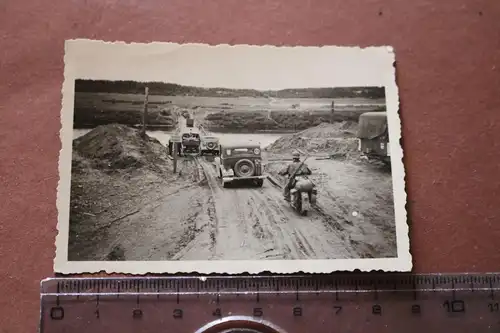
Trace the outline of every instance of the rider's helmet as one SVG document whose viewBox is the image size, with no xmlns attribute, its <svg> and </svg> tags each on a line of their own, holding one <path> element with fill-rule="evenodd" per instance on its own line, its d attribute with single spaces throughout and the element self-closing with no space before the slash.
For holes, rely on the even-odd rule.
<svg viewBox="0 0 500 333">
<path fill-rule="evenodd" d="M 296 151 L 294 153 L 293 151 L 292 157 L 293 155 L 293 160 L 295 161 L 299 161 L 300 159 L 300 153 Z"/>
</svg>

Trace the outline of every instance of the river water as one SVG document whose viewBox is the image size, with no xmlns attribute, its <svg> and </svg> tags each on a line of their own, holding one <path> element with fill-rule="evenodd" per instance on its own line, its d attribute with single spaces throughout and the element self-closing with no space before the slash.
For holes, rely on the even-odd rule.
<svg viewBox="0 0 500 333">
<path fill-rule="evenodd" d="M 212 132 L 210 133 L 219 138 L 221 144 L 233 144 L 256 143 L 260 144 L 262 148 L 264 148 L 276 141 L 278 139 L 287 134 L 266 133 L 262 134 L 244 133 L 224 133 Z M 161 131 L 147 131 L 148 135 L 155 138 L 160 141 L 163 145 L 167 146 L 169 139 L 173 132 Z M 73 129 L 73 140 L 91 131 L 91 129 Z"/>
</svg>

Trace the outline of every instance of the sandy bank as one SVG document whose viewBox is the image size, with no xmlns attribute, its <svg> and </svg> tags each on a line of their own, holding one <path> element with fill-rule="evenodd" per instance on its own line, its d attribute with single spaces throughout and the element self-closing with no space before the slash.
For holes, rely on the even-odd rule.
<svg viewBox="0 0 500 333">
<path fill-rule="evenodd" d="M 290 156 L 294 150 L 298 149 L 307 154 L 311 154 L 315 155 L 320 154 L 327 156 L 333 156 L 337 158 L 342 158 L 355 159 L 359 158 L 358 143 L 356 136 L 357 122 L 346 121 L 345 122 L 325 123 L 312 127 L 300 132 L 283 136 L 265 149 L 266 152 L 273 155 L 279 155 Z"/>
<path fill-rule="evenodd" d="M 151 137 L 141 138 L 138 130 L 122 125 L 113 124 L 98 127 L 81 137 L 73 141 L 73 150 L 69 246 L 70 260 L 80 260 L 89 256 L 93 256 L 99 249 L 99 245 L 106 237 L 106 230 L 111 226 L 118 223 L 125 217 L 135 213 L 138 207 L 163 191 L 160 185 L 176 181 L 171 171 L 172 167 L 171 161 L 168 157 L 166 149 L 159 141 Z M 121 254 L 114 251 L 102 255 L 106 255 L 108 260 L 118 259 Z"/>
</svg>

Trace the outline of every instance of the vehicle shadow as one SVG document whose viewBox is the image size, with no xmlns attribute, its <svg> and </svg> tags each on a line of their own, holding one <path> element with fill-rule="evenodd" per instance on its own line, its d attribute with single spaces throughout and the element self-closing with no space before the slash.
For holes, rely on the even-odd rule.
<svg viewBox="0 0 500 333">
<path fill-rule="evenodd" d="M 256 184 L 251 181 L 248 181 L 240 180 L 238 181 L 233 181 L 225 184 L 225 189 L 253 189 L 262 188 L 261 186 L 257 186 Z"/>
<path fill-rule="evenodd" d="M 208 162 L 214 162 L 215 160 L 215 156 L 211 155 L 203 155 L 203 158 Z"/>
</svg>

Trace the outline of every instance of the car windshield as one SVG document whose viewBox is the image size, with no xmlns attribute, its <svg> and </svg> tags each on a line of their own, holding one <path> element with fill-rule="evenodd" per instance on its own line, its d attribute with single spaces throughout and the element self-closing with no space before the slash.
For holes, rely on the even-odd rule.
<svg viewBox="0 0 500 333">
<path fill-rule="evenodd" d="M 190 133 L 186 133 L 182 135 L 182 138 L 185 139 L 193 138 L 194 139 L 199 139 L 199 135 L 197 134 Z"/>
</svg>

